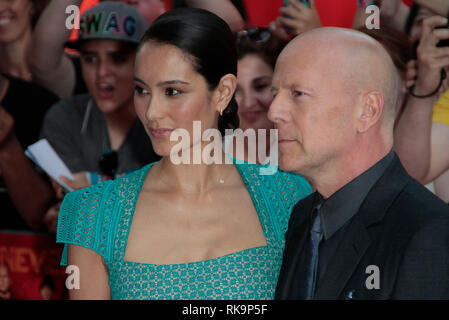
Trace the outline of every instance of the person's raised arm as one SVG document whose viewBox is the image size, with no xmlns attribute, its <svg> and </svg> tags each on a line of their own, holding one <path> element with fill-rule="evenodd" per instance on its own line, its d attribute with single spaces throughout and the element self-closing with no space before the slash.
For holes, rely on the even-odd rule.
<svg viewBox="0 0 449 320">
<path fill-rule="evenodd" d="M 102 257 L 92 250 L 84 247 L 68 244 L 68 265 L 73 265 L 79 268 L 79 289 L 69 289 L 69 298 L 73 300 L 110 300 L 110 288 L 108 282 L 109 276 L 107 268 Z"/>
<path fill-rule="evenodd" d="M 410 97 L 403 113 L 396 126 L 394 147 L 408 173 L 422 183 L 426 183 L 435 178 L 435 173 L 436 166 L 444 156 L 445 150 L 449 151 L 447 147 L 442 149 L 438 147 L 440 141 L 434 139 L 434 135 L 432 127 L 432 109 L 436 93 L 435 95 L 424 98 Z M 422 34 L 418 51 L 418 66 L 417 77 L 414 89 L 415 95 L 425 95 L 435 91 L 440 81 L 441 69 L 449 65 L 449 47 L 439 48 L 435 46 L 441 39 L 449 38 L 449 30 L 434 30 L 435 27 L 447 23 L 447 19 L 438 16 L 434 16 L 424 20 Z"/>
<path fill-rule="evenodd" d="M 80 6 L 82 0 L 52 0 L 41 15 L 37 23 L 33 32 L 32 49 L 29 58 L 34 81 L 46 87 L 63 98 L 67 98 L 72 95 L 75 85 L 76 79 L 74 66 L 70 58 L 65 54 L 64 47 L 65 42 L 69 39 L 72 30 L 66 27 L 66 21 L 69 16 L 66 12 L 66 8 L 71 5 Z"/>
<path fill-rule="evenodd" d="M 240 14 L 233 4 L 228 0 L 217 0 L 213 1 L 209 0 L 186 0 L 187 6 L 192 7 L 201 8 L 209 11 L 214 13 L 219 16 L 228 23 L 232 31 L 236 32 L 241 31 L 244 27 L 244 21 Z"/>
<path fill-rule="evenodd" d="M 2 177 L 9 195 L 17 211 L 28 226 L 36 231 L 43 226 L 44 215 L 53 197 L 53 192 L 50 185 L 44 179 L 35 169 L 31 163 L 26 157 L 23 149 L 16 137 L 13 130 L 14 120 L 4 109 L 0 107 L 0 169 Z"/>
</svg>

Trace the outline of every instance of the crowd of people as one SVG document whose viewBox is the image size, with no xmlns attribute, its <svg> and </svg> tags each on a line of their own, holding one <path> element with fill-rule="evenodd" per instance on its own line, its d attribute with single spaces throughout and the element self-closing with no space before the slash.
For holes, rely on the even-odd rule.
<svg viewBox="0 0 449 320">
<path fill-rule="evenodd" d="M 81 268 L 80 290 L 70 290 L 69 298 L 80 299 L 436 299 L 449 299 L 449 23 L 449 2 L 440 0 L 341 1 L 293 0 L 277 2 L 273 19 L 273 1 L 227 0 L 187 0 L 183 1 L 137 0 L 95 1 L 80 15 L 77 33 L 66 27 L 68 6 L 82 6 L 83 0 L 0 0 L 0 231 L 30 231 L 51 234 L 58 243 L 65 243 L 61 263 Z M 209 141 L 195 140 L 195 121 L 201 121 L 201 137 L 207 129 L 217 129 L 224 138 L 228 129 L 277 130 L 277 142 L 264 135 L 264 141 L 246 139 L 243 157 L 230 148 L 212 156 L 232 159 L 230 163 L 174 164 L 171 158 L 176 151 L 193 157 L 195 149 L 207 150 Z M 75 192 L 68 192 L 25 155 L 26 148 L 40 139 L 47 140 L 74 176 L 59 178 Z M 366 289 L 366 269 L 371 264 L 381 268 L 380 290 Z M 180 150 L 169 136 L 181 130 L 193 138 L 186 148 Z M 260 175 L 273 151 L 279 158 L 279 169 L 271 175 Z M 365 9 L 372 4 L 380 8 L 380 27 L 372 29 L 365 23 L 374 12 Z M 271 10 L 266 25 L 257 25 L 256 5 L 259 15 L 265 6 Z M 262 159 L 249 156 L 250 144 L 265 145 Z M 6 260 L 0 260 L 0 270 L 10 270 Z M 11 297 L 5 288 L 1 295 Z"/>
</svg>

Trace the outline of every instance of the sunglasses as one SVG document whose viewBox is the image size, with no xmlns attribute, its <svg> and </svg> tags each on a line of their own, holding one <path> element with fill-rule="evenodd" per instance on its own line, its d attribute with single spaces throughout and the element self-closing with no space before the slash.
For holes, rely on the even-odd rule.
<svg viewBox="0 0 449 320">
<path fill-rule="evenodd" d="M 267 28 L 255 28 L 241 31 L 237 33 L 237 41 L 241 41 L 243 39 L 248 39 L 254 42 L 259 43 L 263 43 L 267 42 L 270 38 L 272 33 L 272 31 L 270 28 L 266 27 Z"/>
<path fill-rule="evenodd" d="M 118 164 L 118 155 L 116 151 L 112 151 L 108 149 L 100 156 L 99 162 L 99 166 L 101 173 L 110 177 L 114 179 L 117 172 Z"/>
</svg>

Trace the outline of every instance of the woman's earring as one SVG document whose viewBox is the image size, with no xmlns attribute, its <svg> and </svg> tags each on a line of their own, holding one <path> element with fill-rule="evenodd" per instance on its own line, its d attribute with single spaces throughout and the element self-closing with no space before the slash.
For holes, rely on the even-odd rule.
<svg viewBox="0 0 449 320">
<path fill-rule="evenodd" d="M 220 109 L 220 116 L 224 115 L 223 114 L 223 109 Z"/>
</svg>

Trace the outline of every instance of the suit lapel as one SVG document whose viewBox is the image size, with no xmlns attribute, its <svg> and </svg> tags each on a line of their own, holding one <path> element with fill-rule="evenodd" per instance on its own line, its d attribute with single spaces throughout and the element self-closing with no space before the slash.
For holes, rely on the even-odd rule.
<svg viewBox="0 0 449 320">
<path fill-rule="evenodd" d="M 293 207 L 289 224 L 288 230 L 286 234 L 286 246 L 284 254 L 284 259 L 281 272 L 279 278 L 276 293 L 276 299 L 288 299 L 296 293 L 295 279 L 297 270 L 298 262 L 301 256 L 308 231 L 310 213 L 313 206 L 313 194 L 308 197 L 300 201 Z"/>
<path fill-rule="evenodd" d="M 411 179 L 404 170 L 396 154 L 393 160 L 383 175 L 370 191 L 361 206 L 358 212 L 348 226 L 335 254 L 330 260 L 326 271 L 322 278 L 318 284 L 315 295 L 315 299 L 337 299 L 347 284 L 370 245 L 371 238 L 369 226 L 382 221 L 392 203 L 406 185 Z"/>
</svg>

